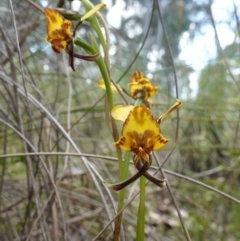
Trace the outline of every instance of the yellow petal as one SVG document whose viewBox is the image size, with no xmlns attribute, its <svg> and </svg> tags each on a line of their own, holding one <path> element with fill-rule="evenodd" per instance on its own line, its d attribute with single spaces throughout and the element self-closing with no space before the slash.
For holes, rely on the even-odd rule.
<svg viewBox="0 0 240 241">
<path fill-rule="evenodd" d="M 174 105 L 171 106 L 164 114 L 159 117 L 158 122 L 159 123 L 167 116 L 174 110 L 178 108 L 182 105 L 182 102 L 178 99 L 177 99 Z"/>
<path fill-rule="evenodd" d="M 50 44 L 51 42 L 52 48 L 54 51 L 55 52 L 60 53 L 62 49 L 66 49 L 67 43 L 66 41 L 58 39 L 54 39 L 50 41 L 49 40 Z"/>
<path fill-rule="evenodd" d="M 148 146 L 153 146 L 153 150 L 155 150 L 159 149 L 165 145 L 169 140 L 164 138 L 161 134 L 158 134 L 153 136 L 149 139 L 148 140 Z"/>
<path fill-rule="evenodd" d="M 132 74 L 130 82 L 137 82 L 141 79 L 146 77 L 144 75 L 143 72 L 137 71 Z"/>
<path fill-rule="evenodd" d="M 121 105 L 117 105 L 112 109 L 111 114 L 114 119 L 119 120 L 123 122 L 126 120 L 130 112 L 134 107 L 133 105 L 129 105 L 125 106 Z"/>
<path fill-rule="evenodd" d="M 48 8 L 44 9 L 44 11 L 47 20 L 47 35 L 45 39 L 49 42 L 51 43 L 52 47 L 55 52 L 60 52 L 61 50 L 66 48 L 68 42 L 70 42 L 73 38 L 70 32 L 71 28 L 71 23 L 70 21 L 65 19 L 56 11 L 52 9 Z"/>
<path fill-rule="evenodd" d="M 132 139 L 124 137 L 123 135 L 119 140 L 114 143 L 114 144 L 122 149 L 127 151 L 131 151 L 132 141 Z"/>
<path fill-rule="evenodd" d="M 150 132 L 148 133 L 160 134 L 160 128 L 157 122 L 157 121 L 152 115 L 150 111 L 146 106 L 142 105 L 141 106 L 137 106 L 132 109 L 125 122 L 123 126 L 122 135 L 124 136 L 131 132 L 135 131 L 134 130 L 138 133 L 144 133 L 146 130 Z"/>
<path fill-rule="evenodd" d="M 102 88 L 102 89 L 106 90 L 106 88 L 103 78 L 101 78 L 98 82 L 98 87 Z M 118 89 L 111 83 L 111 87 L 112 93 L 118 93 Z M 118 86 L 119 90 L 121 90 L 121 88 L 122 87 Z"/>
<path fill-rule="evenodd" d="M 83 21 L 90 17 L 95 13 L 106 6 L 105 4 L 101 3 L 99 4 L 98 4 L 95 6 L 81 18 L 81 21 Z"/>
</svg>

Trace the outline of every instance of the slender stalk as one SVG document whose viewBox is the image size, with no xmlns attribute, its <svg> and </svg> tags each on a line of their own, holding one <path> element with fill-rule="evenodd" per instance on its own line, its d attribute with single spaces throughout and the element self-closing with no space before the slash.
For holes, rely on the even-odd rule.
<svg viewBox="0 0 240 241">
<path fill-rule="evenodd" d="M 111 87 L 111 82 L 110 77 L 108 72 L 104 61 L 102 57 L 100 56 L 96 61 L 97 64 L 103 77 L 106 88 L 106 93 L 108 102 L 109 110 L 111 111 L 113 108 L 113 99 Z M 116 123 L 114 119 L 110 116 L 111 122 L 112 132 L 113 138 L 116 142 L 118 140 L 119 136 Z M 116 153 L 118 158 L 119 172 L 119 176 L 121 176 L 122 166 L 122 153 L 119 147 L 116 147 Z"/>
<path fill-rule="evenodd" d="M 103 59 L 101 55 L 99 55 L 99 57 L 96 61 L 104 81 L 104 83 L 106 87 L 106 93 L 110 110 L 113 108 L 113 100 L 111 86 L 111 81 L 105 64 Z M 81 47 L 86 48 L 87 51 L 91 52 L 91 54 L 95 54 L 100 52 L 99 49 L 98 45 L 94 37 L 91 33 L 89 33 L 89 37 L 91 42 L 91 46 L 87 43 L 79 38 L 75 40 L 75 44 L 76 44 Z"/>
<path fill-rule="evenodd" d="M 109 111 L 111 111 L 113 107 L 113 99 L 111 87 L 111 81 L 109 67 L 105 64 L 109 65 L 109 61 L 104 62 L 104 58 L 100 55 L 96 62 L 98 66 L 105 84 L 106 89 L 107 103 Z M 116 147 L 116 152 L 118 157 L 119 171 L 119 175 L 121 180 L 127 179 L 130 160 L 130 153 L 126 151 L 124 166 L 122 164 L 122 154 L 120 148 Z M 104 50 L 105 54 L 105 59 L 107 55 L 108 56 L 106 43 L 99 24 L 95 16 L 93 16 L 87 19 L 97 34 L 100 42 Z M 90 46 L 85 42 L 79 42 L 79 44 L 85 47 L 87 51 L 89 51 L 93 54 L 100 53 L 100 49 L 97 42 L 92 34 L 89 34 L 91 44 Z M 118 241 L 120 237 L 122 220 L 122 213 L 115 219 L 115 225 L 113 237 L 113 241 Z M 110 112 L 108 114 L 106 110 L 106 120 L 111 119 L 111 129 L 114 140 L 117 141 L 118 137 L 119 137 L 117 128 L 115 120 L 110 116 Z M 124 205 L 124 200 L 126 189 L 122 189 L 119 194 L 118 211 L 120 211 Z M 82 0 L 83 3 L 86 10 L 90 10 L 92 7 L 91 3 L 87 0 Z M 92 51 L 93 49 L 94 53 Z"/>
<path fill-rule="evenodd" d="M 107 101 L 109 108 L 109 110 L 112 110 L 113 106 L 113 99 L 111 87 L 111 80 L 106 66 L 102 56 L 100 54 L 99 56 L 96 60 L 96 62 L 98 66 L 100 71 L 106 87 L 106 91 Z M 80 38 L 76 38 L 74 41 L 75 44 L 84 49 L 88 52 L 94 55 L 95 54 L 99 53 L 99 48 L 97 43 L 93 35 L 91 34 L 89 34 L 90 42 L 91 40 L 91 45 L 90 45 L 84 40 Z M 115 141 L 118 139 L 118 133 L 115 121 L 113 118 L 111 118 L 112 130 L 113 137 Z M 117 153 L 119 160 L 121 156 L 121 154 L 118 149 L 117 152 Z M 121 170 L 120 165 L 121 167 L 120 160 L 119 162 L 119 170 Z"/>
<path fill-rule="evenodd" d="M 96 61 L 101 72 L 102 76 L 103 77 L 106 88 L 106 94 L 108 99 L 109 109 L 112 110 L 113 106 L 113 100 L 111 86 L 111 80 L 110 80 L 108 72 L 106 66 L 102 57 L 100 56 L 97 61 Z"/>
<path fill-rule="evenodd" d="M 113 107 L 113 99 L 111 87 L 111 80 L 106 66 L 104 60 L 102 56 L 99 56 L 99 57 L 96 61 L 100 71 L 103 78 L 106 89 L 106 92 L 109 110 L 111 111 Z M 112 129 L 111 129 L 113 137 L 114 140 L 117 141 L 119 137 L 119 136 L 116 123 L 114 119 L 110 116 L 111 121 L 111 125 Z M 118 159 L 119 169 L 119 176 L 121 175 L 122 167 L 122 156 L 121 151 L 119 147 L 116 147 L 116 151 Z M 89 36 L 91 41 L 91 45 L 95 52 L 96 53 L 100 52 L 99 51 L 98 45 L 96 41 L 93 36 L 93 35 L 90 34 Z M 106 119 L 108 119 L 107 116 Z"/>
<path fill-rule="evenodd" d="M 121 181 L 127 179 L 128 175 L 129 166 L 130 162 L 131 153 L 129 152 L 125 152 L 124 164 L 122 170 L 121 168 L 122 172 L 120 174 Z M 120 237 L 121 230 L 122 216 L 123 212 L 121 212 L 117 217 L 115 221 L 115 226 L 113 236 L 113 241 L 118 241 Z M 117 211 L 119 212 L 124 206 L 124 202 L 126 190 L 126 188 L 122 188 L 124 189 L 120 190 L 118 198 L 118 207 Z"/>
<path fill-rule="evenodd" d="M 96 16 L 92 15 L 94 16 L 89 17 L 87 20 L 90 24 L 97 34 L 101 44 L 105 52 L 106 46 L 106 42 L 100 26 L 98 21 L 97 20 Z M 87 12 L 91 10 L 94 6 L 90 1 L 86 0 L 82 0 L 82 2 L 86 11 Z M 101 14 L 99 13 L 95 13 L 99 15 Z"/>
<path fill-rule="evenodd" d="M 113 100 L 111 86 L 111 81 L 108 70 L 102 57 L 103 56 L 99 56 L 99 57 L 96 61 L 101 73 L 104 80 L 109 109 L 112 110 L 113 106 Z M 118 157 L 119 171 L 119 175 L 121 180 L 125 180 L 122 178 L 126 178 L 128 174 L 128 170 L 130 161 L 130 153 L 126 151 L 125 158 L 124 166 L 123 168 L 122 161 L 122 157 L 120 148 L 116 147 L 116 152 Z M 118 241 L 120 237 L 122 220 L 122 213 L 116 218 L 115 222 L 115 226 L 113 236 L 113 241 Z M 124 205 L 125 189 L 122 189 L 119 194 L 118 211 L 120 211 Z M 111 117 L 112 131 L 113 137 L 115 141 L 119 138 L 115 120 Z M 93 36 L 91 34 L 90 36 L 92 45 L 95 51 L 98 50 L 99 52 L 98 46 Z"/>
<path fill-rule="evenodd" d="M 96 54 L 95 53 L 93 49 L 89 44 L 89 43 L 84 40 L 84 39 L 77 37 L 75 37 L 74 41 L 74 45 L 75 44 L 80 47 L 81 47 L 86 51 L 92 54 Z"/>
<path fill-rule="evenodd" d="M 144 237 L 145 223 L 145 190 L 146 180 L 145 176 L 142 175 L 140 178 L 140 197 L 138 210 L 137 221 L 137 227 L 136 236 L 136 240 L 140 241 L 144 241 Z"/>
</svg>

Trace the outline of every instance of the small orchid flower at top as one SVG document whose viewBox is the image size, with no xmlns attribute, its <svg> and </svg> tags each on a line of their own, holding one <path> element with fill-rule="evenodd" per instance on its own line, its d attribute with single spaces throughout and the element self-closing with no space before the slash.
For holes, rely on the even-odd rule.
<svg viewBox="0 0 240 241">
<path fill-rule="evenodd" d="M 159 87 L 154 86 L 151 81 L 147 78 L 146 78 L 142 72 L 137 71 L 132 74 L 129 84 L 131 94 L 135 100 L 137 98 L 141 98 L 145 101 L 146 101 L 151 97 L 154 95 L 158 88 Z"/>
</svg>

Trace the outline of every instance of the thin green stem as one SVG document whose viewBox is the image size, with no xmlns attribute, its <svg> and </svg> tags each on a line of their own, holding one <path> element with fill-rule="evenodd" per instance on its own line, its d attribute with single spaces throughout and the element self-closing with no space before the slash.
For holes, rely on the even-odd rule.
<svg viewBox="0 0 240 241">
<path fill-rule="evenodd" d="M 111 86 L 111 82 L 110 77 L 108 72 L 104 61 L 101 55 L 96 61 L 104 81 L 104 83 L 106 87 L 106 93 L 108 101 L 109 109 L 111 110 L 113 107 L 113 100 Z M 99 52 L 99 50 L 98 45 L 92 34 L 89 34 L 89 37 L 91 41 L 91 45 L 89 45 L 89 43 L 84 40 L 80 38 L 75 38 L 74 42 L 77 46 L 82 47 L 86 51 L 92 54 L 100 53 Z M 114 136 L 114 140 L 117 140 L 115 138 Z M 113 123 L 113 120 L 112 121 Z"/>
<path fill-rule="evenodd" d="M 101 55 L 100 55 L 96 62 L 100 70 L 101 74 L 103 78 L 106 89 L 106 93 L 108 101 L 109 109 L 112 110 L 113 106 L 113 100 L 111 86 L 111 82 L 110 77 L 108 72 L 104 61 Z M 93 35 L 90 32 L 89 36 L 91 43 L 91 47 L 94 51 L 94 55 L 95 54 L 100 52 L 99 49 L 98 45 Z"/>
<path fill-rule="evenodd" d="M 110 65 L 109 54 L 110 44 L 110 40 L 108 28 L 106 23 L 104 19 L 100 13 L 98 12 L 97 11 L 96 15 L 100 23 L 104 29 L 105 33 L 105 37 L 106 41 L 105 42 L 104 57 L 105 63 L 110 76 L 111 79 L 110 70 Z M 100 39 L 100 36 L 99 37 Z M 104 46 L 103 47 L 104 49 Z"/>
<path fill-rule="evenodd" d="M 76 36 L 74 40 L 74 44 L 75 44 L 80 47 L 82 48 L 87 52 L 92 54 L 96 54 L 96 53 L 92 47 L 90 46 L 88 42 L 81 38 L 77 37 Z"/>
<path fill-rule="evenodd" d="M 125 153 L 124 159 L 124 163 L 123 168 L 121 174 L 121 181 L 125 180 L 126 179 L 127 179 L 129 171 L 130 160 L 131 156 L 131 152 L 127 151 Z"/>
<path fill-rule="evenodd" d="M 137 221 L 137 225 L 136 240 L 140 241 L 144 241 L 144 237 L 145 223 L 145 196 L 146 186 L 145 188 L 146 182 L 146 178 L 142 175 L 140 178 L 140 197 L 138 210 Z"/>
<path fill-rule="evenodd" d="M 120 175 L 121 181 L 126 180 L 128 177 L 128 172 L 130 163 L 131 153 L 129 152 L 125 152 L 124 164 L 122 169 L 121 170 Z M 120 237 L 121 230 L 122 216 L 123 212 L 121 212 L 118 216 L 115 221 L 115 227 L 113 237 L 113 241 L 118 241 Z M 126 188 L 122 188 L 124 189 L 120 190 L 118 198 L 118 207 L 117 211 L 119 212 L 124 206 L 124 202 L 126 190 Z"/>
<path fill-rule="evenodd" d="M 112 110 L 113 106 L 113 100 L 111 86 L 111 82 L 110 73 L 109 73 L 105 63 L 101 55 L 100 55 L 96 62 L 99 68 L 105 83 L 107 99 L 108 99 L 108 103 L 110 111 Z M 91 46 L 85 41 L 80 39 L 76 39 L 75 42 L 78 45 L 82 47 L 93 54 L 100 53 L 99 47 L 97 42 L 92 34 L 88 34 L 91 42 Z M 96 16 L 92 15 L 94 16 L 89 17 L 87 20 L 90 24 L 97 34 L 99 40 L 105 52 L 106 50 L 106 42 L 100 26 Z M 87 12 L 91 10 L 94 6 L 92 4 L 89 0 L 82 0 L 84 7 Z M 115 130 L 116 132 L 116 125 L 112 119 L 112 125 L 113 129 L 114 140 L 118 140 L 115 138 L 117 137 L 116 133 L 114 133 Z M 98 13 L 98 16 L 100 16 L 100 13 Z"/>
<path fill-rule="evenodd" d="M 97 64 L 99 68 L 106 87 L 106 92 L 108 103 L 109 109 L 112 110 L 113 106 L 113 100 L 111 86 L 111 81 L 110 76 L 105 63 L 101 55 L 99 57 L 96 61 Z M 120 178 L 125 178 L 127 177 L 130 160 L 130 153 L 126 153 L 125 156 L 125 160 L 124 171 L 123 169 L 122 160 L 121 150 L 117 147 L 116 146 L 116 151 L 118 158 L 119 170 L 119 174 Z M 117 218 L 115 221 L 115 226 L 114 230 L 113 239 L 114 241 L 118 241 L 120 237 L 122 220 L 122 212 Z M 121 210 L 124 205 L 125 189 L 124 189 L 120 191 L 119 196 L 118 210 Z M 115 120 L 111 117 L 112 129 L 112 133 L 115 141 L 119 138 Z M 96 54 L 99 50 L 98 45 L 93 36 L 94 35 L 90 35 L 91 45 L 94 50 Z M 122 175 L 121 173 L 123 171 Z"/>
<path fill-rule="evenodd" d="M 101 44 L 105 52 L 106 46 L 106 42 L 103 34 L 101 30 L 101 28 L 98 21 L 97 20 L 96 16 L 92 15 L 94 16 L 89 17 L 86 21 L 88 21 L 97 34 Z M 90 1 L 86 0 L 82 0 L 82 2 L 86 11 L 87 12 L 91 10 L 94 6 Z M 100 16 L 100 13 L 96 13 L 99 14 Z"/>
<path fill-rule="evenodd" d="M 108 72 L 106 66 L 102 57 L 100 56 L 96 62 L 97 63 L 101 73 L 104 80 L 105 85 L 106 89 L 106 94 L 108 99 L 109 109 L 112 110 L 113 106 L 113 99 L 111 87 L 111 80 L 110 80 Z"/>
<path fill-rule="evenodd" d="M 104 50 L 105 56 L 105 62 L 101 54 L 96 61 L 102 76 L 106 89 L 107 103 L 107 107 L 109 110 L 109 114 L 106 110 L 106 118 L 107 120 L 111 119 L 112 131 L 113 137 L 116 142 L 119 137 L 117 128 L 115 120 L 111 117 L 110 112 L 113 107 L 113 99 L 111 87 L 111 80 L 108 55 L 108 51 L 109 43 L 106 44 L 106 42 L 99 24 L 95 16 L 91 16 L 88 20 L 90 24 L 95 31 L 102 46 Z M 124 165 L 123 167 L 122 160 L 122 154 L 120 149 L 116 146 L 116 151 L 118 158 L 119 170 L 119 174 L 121 181 L 127 179 L 131 153 L 126 152 Z M 90 45 L 83 41 L 79 43 L 84 49 L 92 54 L 100 53 L 100 49 L 98 44 L 93 35 L 89 34 L 90 41 Z M 122 213 L 115 219 L 115 227 L 113 237 L 113 241 L 118 241 L 120 237 L 122 221 Z M 125 192 L 126 192 L 125 188 L 119 192 L 118 212 L 120 211 L 124 205 Z M 93 7 L 91 3 L 87 0 L 82 0 L 84 6 L 86 11 L 89 11 Z M 106 31 L 107 39 L 108 41 L 108 32 Z M 99 18 L 101 16 L 97 13 Z M 106 27 L 105 25 L 105 31 Z"/>
</svg>

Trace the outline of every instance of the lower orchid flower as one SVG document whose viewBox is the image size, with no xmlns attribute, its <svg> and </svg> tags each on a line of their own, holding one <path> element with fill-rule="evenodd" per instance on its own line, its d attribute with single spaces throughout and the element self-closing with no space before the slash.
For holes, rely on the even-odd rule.
<svg viewBox="0 0 240 241">
<path fill-rule="evenodd" d="M 155 150 L 157 150 L 164 146 L 169 140 L 163 137 L 160 128 L 159 123 L 173 110 L 181 106 L 181 101 L 177 100 L 175 104 L 166 111 L 158 120 L 154 118 L 149 109 L 145 105 L 137 106 L 122 106 L 120 105 L 113 108 L 112 112 L 112 116 L 118 120 L 123 120 L 125 119 L 122 130 L 122 135 L 119 140 L 115 142 L 115 145 L 124 150 L 134 152 L 134 164 L 138 171 L 135 175 L 124 181 L 120 183 L 108 185 L 111 188 L 115 190 L 120 190 L 128 185 L 143 175 L 150 181 L 162 188 L 166 180 L 157 178 L 148 173 L 147 171 L 151 165 L 151 158 L 150 153 Z"/>
<path fill-rule="evenodd" d="M 129 114 L 123 125 L 122 131 L 122 135 L 118 141 L 114 144 L 124 150 L 130 151 L 134 153 L 134 165 L 136 166 L 141 158 L 150 166 L 149 154 L 151 151 L 159 149 L 165 145 L 168 141 L 168 139 L 164 138 L 161 133 L 159 125 L 157 121 L 153 116 L 150 111 L 145 105 L 140 105 L 142 106 L 137 106 L 132 109 Z"/>
</svg>

